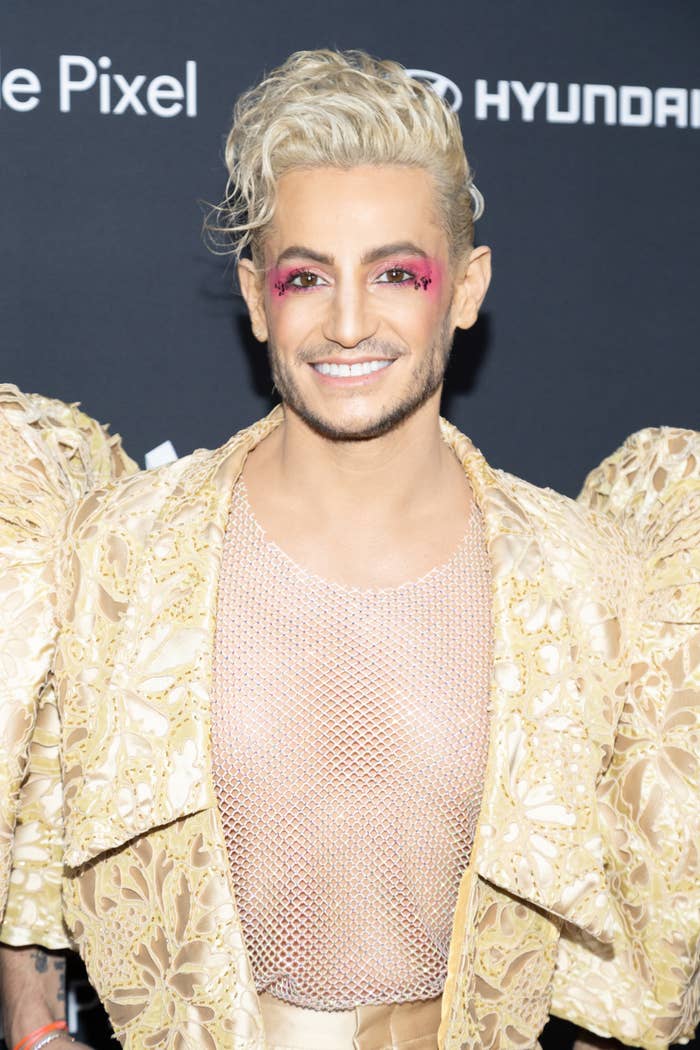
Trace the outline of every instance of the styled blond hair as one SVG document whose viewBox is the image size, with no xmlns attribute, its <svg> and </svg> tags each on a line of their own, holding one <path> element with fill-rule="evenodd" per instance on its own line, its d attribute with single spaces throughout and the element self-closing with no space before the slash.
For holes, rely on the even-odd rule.
<svg viewBox="0 0 700 1050">
<path fill-rule="evenodd" d="M 229 174 L 225 198 L 206 223 L 210 234 L 223 235 L 236 258 L 249 246 L 256 264 L 261 265 L 264 234 L 274 215 L 277 179 L 292 169 L 326 166 L 348 168 L 360 165 L 406 165 L 426 169 L 435 179 L 440 217 L 446 232 L 453 261 L 461 258 L 473 247 L 474 206 L 481 210 L 482 200 L 474 185 L 465 153 L 458 118 L 432 89 L 408 75 L 398 62 L 377 60 L 362 51 L 313 50 L 295 52 L 259 84 L 241 95 L 234 109 L 233 124 L 226 141 L 225 158 Z"/>
</svg>

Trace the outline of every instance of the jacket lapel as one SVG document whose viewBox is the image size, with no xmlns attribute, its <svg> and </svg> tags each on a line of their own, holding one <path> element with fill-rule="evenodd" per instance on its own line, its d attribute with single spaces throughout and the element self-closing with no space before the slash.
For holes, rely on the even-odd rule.
<svg viewBox="0 0 700 1050">
<path fill-rule="evenodd" d="M 615 921 L 606 884 L 601 837 L 595 800 L 596 783 L 610 753 L 621 698 L 619 629 L 615 609 L 604 601 L 608 553 L 589 520 L 573 502 L 491 469 L 470 441 L 446 423 L 442 433 L 462 462 L 482 513 L 491 562 L 494 647 L 489 757 L 481 811 L 469 868 L 491 883 L 582 928 L 602 940 L 611 940 Z"/>
<path fill-rule="evenodd" d="M 95 701 L 104 708 L 96 719 L 94 711 L 86 716 L 91 724 L 99 723 L 102 745 L 98 739 L 92 750 L 99 760 L 72 763 L 71 736 L 86 733 L 81 725 L 63 724 L 68 770 L 66 781 L 67 864 L 75 867 L 146 832 L 178 818 L 216 805 L 212 779 L 209 736 L 211 675 L 219 570 L 232 490 L 250 450 L 281 422 L 282 410 L 276 410 L 214 452 L 197 453 L 172 467 L 177 473 L 148 534 L 129 602 L 114 644 L 115 655 L 109 685 Z"/>
</svg>

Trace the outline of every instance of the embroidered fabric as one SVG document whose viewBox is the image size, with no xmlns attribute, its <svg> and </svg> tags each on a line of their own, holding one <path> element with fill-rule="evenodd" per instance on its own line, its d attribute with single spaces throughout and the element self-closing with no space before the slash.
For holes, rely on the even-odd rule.
<svg viewBox="0 0 700 1050">
<path fill-rule="evenodd" d="M 266 537 L 248 503 L 242 480 L 235 485 L 220 573 L 215 645 L 212 734 L 215 782 L 237 902 L 257 988 L 291 1004 L 319 1011 L 435 998 L 442 993 L 459 881 L 467 864 L 481 800 L 488 740 L 488 700 L 492 661 L 490 573 L 480 514 L 474 508 L 462 544 L 449 560 L 417 581 L 377 591 L 347 588 L 307 573 Z"/>
</svg>

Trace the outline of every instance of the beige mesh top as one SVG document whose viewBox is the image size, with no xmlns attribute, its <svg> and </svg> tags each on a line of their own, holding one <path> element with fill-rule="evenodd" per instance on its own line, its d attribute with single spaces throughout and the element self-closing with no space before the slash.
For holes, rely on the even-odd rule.
<svg viewBox="0 0 700 1050">
<path fill-rule="evenodd" d="M 325 1010 L 431 998 L 442 993 L 459 879 L 467 863 L 480 803 L 488 735 L 487 703 L 491 664 L 490 577 L 480 514 L 472 513 L 463 541 L 451 559 L 417 581 L 388 589 L 359 590 L 328 582 L 302 569 L 268 539 L 254 518 L 242 480 L 235 486 L 220 575 L 214 667 L 213 712 L 214 776 L 239 910 L 257 987 L 295 1005 Z"/>
</svg>

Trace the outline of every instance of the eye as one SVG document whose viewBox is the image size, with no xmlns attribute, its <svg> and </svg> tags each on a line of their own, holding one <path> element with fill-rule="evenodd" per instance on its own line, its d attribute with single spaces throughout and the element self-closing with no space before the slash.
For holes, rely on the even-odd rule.
<svg viewBox="0 0 700 1050">
<path fill-rule="evenodd" d="M 415 280 L 415 275 L 402 267 L 397 266 L 393 266 L 383 272 L 377 279 L 378 283 L 401 284 L 407 283 Z"/>
<path fill-rule="evenodd" d="M 289 276 L 286 282 L 287 286 L 292 287 L 305 289 L 309 288 L 313 288 L 326 283 L 318 274 L 310 271 L 297 271 Z"/>
</svg>

